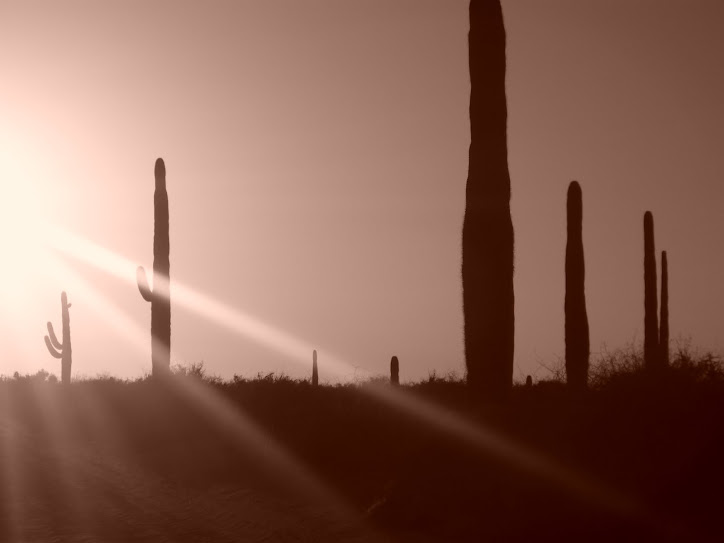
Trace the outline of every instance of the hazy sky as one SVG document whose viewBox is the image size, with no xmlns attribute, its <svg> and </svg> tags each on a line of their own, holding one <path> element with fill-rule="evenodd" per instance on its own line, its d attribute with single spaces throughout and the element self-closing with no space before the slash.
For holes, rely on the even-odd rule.
<svg viewBox="0 0 724 543">
<path fill-rule="evenodd" d="M 61 369 L 42 343 L 47 319 L 60 326 L 60 290 L 69 291 L 75 374 L 135 376 L 150 370 L 150 307 L 137 292 L 133 265 L 152 266 L 154 160 L 163 156 L 168 171 L 172 279 L 225 305 L 224 320 L 240 311 L 301 342 L 281 352 L 237 328 L 225 328 L 188 307 L 172 306 L 172 356 L 175 362 L 204 361 L 209 371 L 225 376 L 280 370 L 299 377 L 311 371 L 311 345 L 320 350 L 320 377 L 325 379 L 325 356 L 335 355 L 364 371 L 387 373 L 391 354 L 400 357 L 402 379 L 418 379 L 433 371 L 463 370 L 460 250 L 469 139 L 466 0 L 172 1 L 37 2 L 0 0 L 0 280 L 0 373 Z M 508 45 L 509 158 L 516 246 L 516 379 L 531 373 L 540 377 L 562 352 L 566 189 L 570 179 L 583 185 L 587 294 L 592 352 L 643 339 L 643 212 L 654 213 L 657 249 L 669 251 L 672 336 L 689 336 L 701 347 L 723 350 L 724 259 L 724 3 L 719 0 L 504 0 Z M 130 274 L 115 277 L 77 258 L 43 252 L 40 241 L 54 233 L 40 218 L 131 260 Z"/>
</svg>

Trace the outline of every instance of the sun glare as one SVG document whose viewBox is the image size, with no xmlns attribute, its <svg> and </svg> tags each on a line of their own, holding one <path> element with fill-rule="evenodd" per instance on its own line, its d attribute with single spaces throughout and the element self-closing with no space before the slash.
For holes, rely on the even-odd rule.
<svg viewBox="0 0 724 543">
<path fill-rule="evenodd" d="M 32 300 L 37 294 L 41 282 L 48 271 L 46 239 L 54 219 L 55 210 L 62 205 L 56 198 L 57 191 L 42 161 L 30 151 L 31 147 L 20 137 L 10 137 L 6 132 L 0 132 L 0 247 L 3 257 L 3 265 L 0 269 L 0 293 L 1 297 L 0 312 L 10 312 L 15 316 L 21 311 L 33 311 Z"/>
</svg>

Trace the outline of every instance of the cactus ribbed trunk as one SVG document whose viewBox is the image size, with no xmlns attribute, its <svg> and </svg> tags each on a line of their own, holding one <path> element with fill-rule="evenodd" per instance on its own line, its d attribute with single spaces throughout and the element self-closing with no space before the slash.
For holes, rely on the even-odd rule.
<svg viewBox="0 0 724 543">
<path fill-rule="evenodd" d="M 313 358 L 312 379 L 312 385 L 314 386 L 318 386 L 318 369 L 317 356 L 317 352 L 315 349 L 313 352 Z"/>
<path fill-rule="evenodd" d="M 66 293 L 62 291 L 61 297 L 62 335 L 62 342 L 58 340 L 51 322 L 47 323 L 48 334 L 44 338 L 46 346 L 53 357 L 61 360 L 61 382 L 64 384 L 70 384 L 71 380 L 72 352 L 70 329 L 69 309 L 72 305 L 68 303 Z"/>
<path fill-rule="evenodd" d="M 668 296 L 668 265 L 667 252 L 663 251 L 661 257 L 661 296 L 660 319 L 659 344 L 660 360 L 660 365 L 665 368 L 669 366 L 669 319 Z"/>
<path fill-rule="evenodd" d="M 587 386 L 590 348 L 589 343 L 589 326 L 587 316 L 585 293 L 585 267 L 582 234 L 582 192 L 579 184 L 575 180 L 569 184 L 567 199 L 567 239 L 565 263 L 565 356 L 567 383 L 571 388 L 582 389 Z"/>
<path fill-rule="evenodd" d="M 399 385 L 399 361 L 397 356 L 393 356 L 391 359 L 390 368 L 390 381 L 392 385 L 397 386 Z"/>
<path fill-rule="evenodd" d="M 153 291 L 149 288 L 144 269 L 140 266 L 137 272 L 139 289 L 144 299 L 151 303 L 152 373 L 155 377 L 169 372 L 170 362 L 170 346 L 171 324 L 170 301 L 170 271 L 169 212 L 168 197 L 166 187 L 166 173 L 164 161 L 160 158 L 155 162 L 154 223 L 154 232 Z"/>
<path fill-rule="evenodd" d="M 507 158 L 507 110 L 505 89 L 506 59 L 505 53 L 506 41 L 502 10 L 499 0 L 470 0 L 469 63 L 471 87 L 470 102 L 470 120 L 471 140 L 469 154 L 469 168 L 466 189 L 466 204 L 462 235 L 462 274 L 465 350 L 468 385 L 487 396 L 505 395 L 512 387 L 514 344 L 514 298 L 513 283 L 514 261 L 514 236 L 510 210 L 511 192 Z"/>
<path fill-rule="evenodd" d="M 645 308 L 644 325 L 644 361 L 646 369 L 655 370 L 657 365 L 659 339 L 658 326 L 657 280 L 653 216 L 648 210 L 644 216 L 644 304 Z"/>
</svg>

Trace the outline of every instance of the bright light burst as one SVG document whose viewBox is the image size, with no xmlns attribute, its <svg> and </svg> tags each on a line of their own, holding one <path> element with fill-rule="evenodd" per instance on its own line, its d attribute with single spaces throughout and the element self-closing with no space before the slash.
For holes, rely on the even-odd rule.
<svg viewBox="0 0 724 543">
<path fill-rule="evenodd" d="M 49 171 L 51 162 L 39 152 L 43 145 L 31 145 L 32 135 L 9 123 L 0 125 L 0 254 L 2 258 L 0 269 L 0 325 L 4 333 L 0 336 L 0 349 L 3 353 L 0 370 L 21 372 L 36 368 L 35 364 L 45 349 L 42 343 L 43 326 L 49 315 L 40 313 L 52 299 L 56 308 L 64 278 L 50 268 L 46 235 L 64 208 L 64 200 L 58 196 L 63 190 L 62 184 L 52 182 L 53 177 Z M 36 339 L 39 334 L 41 339 L 39 345 Z"/>
</svg>

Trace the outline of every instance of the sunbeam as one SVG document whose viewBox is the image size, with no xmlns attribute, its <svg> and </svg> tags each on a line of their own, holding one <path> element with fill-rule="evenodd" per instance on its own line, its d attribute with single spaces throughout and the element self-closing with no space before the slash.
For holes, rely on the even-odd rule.
<svg viewBox="0 0 724 543">
<path fill-rule="evenodd" d="M 80 533 L 90 537 L 91 520 L 88 514 L 87 503 L 83 501 L 84 485 L 79 475 L 87 463 L 83 450 L 72 439 L 70 426 L 73 415 L 64 393 L 69 391 L 44 383 L 39 383 L 30 386 L 30 400 L 37 406 L 40 416 L 37 430 L 47 444 L 47 449 L 42 450 L 42 456 L 48 463 L 42 468 L 48 477 L 48 486 L 52 486 L 52 480 L 58 480 L 58 489 L 61 494 L 48 506 L 55 509 L 53 519 L 56 524 L 52 529 L 58 533 Z"/>
<path fill-rule="evenodd" d="M 493 457 L 502 463 L 548 481 L 569 492 L 599 507 L 624 517 L 640 516 L 641 512 L 639 504 L 604 484 L 593 480 L 581 473 L 577 473 L 537 453 L 490 428 L 483 428 L 478 424 L 446 408 L 430 403 L 394 387 L 372 386 L 364 388 L 365 392 L 382 402 L 409 415 L 423 420 L 440 431 L 455 437 L 482 453 Z"/>
<path fill-rule="evenodd" d="M 106 296 L 91 284 L 78 275 L 69 265 L 56 255 L 50 254 L 49 261 L 54 272 L 61 275 L 68 291 L 78 295 L 89 309 L 99 315 L 104 322 L 110 325 L 111 329 L 121 337 L 133 348 L 139 352 L 144 352 L 148 345 L 148 334 L 144 331 L 131 319 L 124 313 Z"/>
<path fill-rule="evenodd" d="M 244 312 L 230 307 L 178 282 L 171 280 L 170 285 L 172 304 L 187 308 L 196 314 L 208 320 L 246 337 L 289 358 L 299 364 L 308 365 L 310 353 L 318 346 L 287 333 Z M 56 228 L 53 235 L 49 240 L 52 248 L 63 254 L 90 265 L 124 281 L 135 284 L 137 266 L 129 260 L 106 248 L 66 231 Z M 366 372 L 342 361 L 339 357 L 325 352 L 325 365 L 333 379 L 344 380 Z M 153 281 L 164 280 L 154 276 Z"/>
<path fill-rule="evenodd" d="M 231 434 L 239 447 L 256 450 L 259 461 L 275 472 L 283 474 L 283 479 L 308 495 L 348 516 L 352 514 L 352 508 L 346 505 L 343 499 L 305 467 L 233 404 L 212 390 L 188 379 L 171 379 L 168 383 L 194 405 L 206 412 L 210 420 L 225 432 Z M 98 313 L 101 318 L 110 322 L 131 344 L 140 353 L 148 352 L 148 347 L 145 332 L 136 324 L 88 284 L 73 273 L 65 263 L 57 262 L 58 269 L 62 270 L 72 282 L 73 288 L 82 293 L 89 300 L 94 300 L 91 308 Z"/>
<path fill-rule="evenodd" d="M 641 513 L 632 501 L 582 474 L 576 473 L 551 460 L 547 459 L 502 435 L 465 419 L 461 416 L 400 391 L 387 388 L 365 387 L 365 391 L 379 401 L 424 421 L 440 431 L 466 443 L 482 453 L 494 457 L 499 461 L 535 476 L 553 482 L 562 488 L 600 507 L 620 515 L 628 516 Z M 185 286 L 171 281 L 171 296 L 174 304 L 182 305 L 202 316 L 288 356 L 300 363 L 307 364 L 312 344 L 259 321 L 252 316 L 226 306 Z M 130 283 L 135 276 L 135 265 L 128 260 L 105 248 L 67 232 L 58 232 L 53 241 L 53 247 L 62 253 L 84 262 Z M 235 420 L 228 412 L 229 406 L 194 389 L 185 391 L 199 401 L 204 400 L 208 409 L 218 414 L 220 420 Z M 333 357 L 330 363 L 337 378 L 348 377 L 356 372 L 355 366 Z M 241 435 L 258 435 L 245 421 Z M 286 464 L 285 456 L 281 456 L 277 460 Z"/>
</svg>

